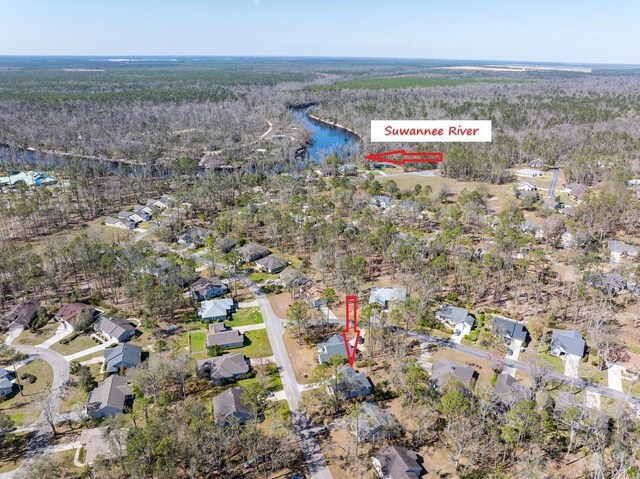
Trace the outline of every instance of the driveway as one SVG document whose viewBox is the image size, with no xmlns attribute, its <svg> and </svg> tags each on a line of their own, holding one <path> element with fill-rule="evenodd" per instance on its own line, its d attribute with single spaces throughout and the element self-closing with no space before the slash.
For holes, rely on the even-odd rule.
<svg viewBox="0 0 640 479">
<path fill-rule="evenodd" d="M 452 341 L 457 344 L 461 344 L 463 337 L 471 332 L 471 327 L 469 324 L 463 323 L 465 324 L 459 325 L 455 328 L 460 331 L 460 334 L 458 335 L 455 334 L 455 330 L 451 337 Z"/>
<path fill-rule="evenodd" d="M 104 350 L 110 346 L 118 343 L 117 339 L 113 338 L 106 342 L 91 348 L 89 348 L 79 352 L 65 356 L 64 355 L 64 360 L 69 361 L 75 360 Z"/>
<path fill-rule="evenodd" d="M 73 329 L 67 328 L 61 323 L 56 330 L 55 335 L 42 343 L 38 346 L 47 348 L 73 333 Z"/>
<path fill-rule="evenodd" d="M 608 387 L 618 391 L 623 392 L 622 371 L 620 365 L 612 364 L 608 369 Z"/>
<path fill-rule="evenodd" d="M 233 330 L 235 330 L 239 331 L 243 333 L 247 331 L 252 331 L 257 330 L 266 329 L 266 326 L 263 322 L 259 324 L 248 325 L 244 326 L 232 327 Z"/>
<path fill-rule="evenodd" d="M 565 366 L 565 370 L 564 375 L 573 378 L 579 378 L 579 366 L 581 358 L 575 355 L 568 354 L 566 357 Z"/>
<path fill-rule="evenodd" d="M 587 390 L 585 393 L 585 405 L 590 408 L 599 410 L 601 407 L 601 402 L 600 397 L 602 396 L 598 393 L 593 391 Z"/>
<path fill-rule="evenodd" d="M 515 340 L 515 339 L 511 341 L 511 342 L 508 346 L 508 347 L 512 352 L 512 354 L 506 354 L 506 359 L 518 360 L 523 341 L 519 340 Z"/>
</svg>

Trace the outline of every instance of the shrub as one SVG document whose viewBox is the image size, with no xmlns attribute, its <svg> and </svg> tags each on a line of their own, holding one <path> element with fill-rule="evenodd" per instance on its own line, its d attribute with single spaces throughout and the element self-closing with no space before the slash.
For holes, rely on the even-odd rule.
<svg viewBox="0 0 640 479">
<path fill-rule="evenodd" d="M 498 377 L 498 373 L 494 372 L 491 378 L 490 382 L 492 386 L 495 385 L 496 382 Z"/>
<path fill-rule="evenodd" d="M 21 380 L 29 384 L 33 384 L 38 379 L 33 374 L 29 373 L 25 373 L 20 376 L 20 378 Z"/>
</svg>

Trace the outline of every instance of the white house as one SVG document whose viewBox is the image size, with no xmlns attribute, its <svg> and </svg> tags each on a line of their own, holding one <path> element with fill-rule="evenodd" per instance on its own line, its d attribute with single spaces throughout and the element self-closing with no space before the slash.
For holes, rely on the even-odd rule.
<svg viewBox="0 0 640 479">
<path fill-rule="evenodd" d="M 528 168 L 524 168 L 519 170 L 518 169 L 517 176 L 528 177 L 539 177 L 543 175 L 543 174 L 540 170 Z"/>
<path fill-rule="evenodd" d="M 527 181 L 523 181 L 518 183 L 517 188 L 518 191 L 523 191 L 528 192 L 537 191 L 538 189 L 536 186 L 531 183 Z"/>
</svg>

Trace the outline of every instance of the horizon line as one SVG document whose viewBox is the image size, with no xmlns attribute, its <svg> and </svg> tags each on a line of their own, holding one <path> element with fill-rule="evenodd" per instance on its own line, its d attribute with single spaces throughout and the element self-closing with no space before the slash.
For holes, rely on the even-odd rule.
<svg viewBox="0 0 640 479">
<path fill-rule="evenodd" d="M 327 59 L 350 60 L 393 60 L 416 61 L 481 62 L 490 62 L 520 64 L 537 64 L 583 66 L 613 66 L 640 67 L 640 63 L 605 63 L 601 62 L 533 60 L 489 59 L 421 57 L 387 57 L 365 56 L 335 55 L 314 55 L 238 54 L 179 54 L 175 55 L 169 54 L 47 54 L 10 54 L 0 53 L 0 58 L 106 58 L 110 59 L 125 58 L 268 58 L 291 59 Z"/>
</svg>

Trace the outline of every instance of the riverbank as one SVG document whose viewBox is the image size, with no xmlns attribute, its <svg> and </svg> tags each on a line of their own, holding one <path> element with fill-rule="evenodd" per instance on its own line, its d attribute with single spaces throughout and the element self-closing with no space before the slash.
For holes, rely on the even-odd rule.
<svg viewBox="0 0 640 479">
<path fill-rule="evenodd" d="M 338 123 L 327 120 L 317 116 L 307 110 L 306 114 L 307 114 L 309 118 L 313 119 L 313 120 L 347 132 L 355 137 L 362 143 L 366 142 L 365 141 L 362 136 L 355 131 L 345 126 Z"/>
</svg>

